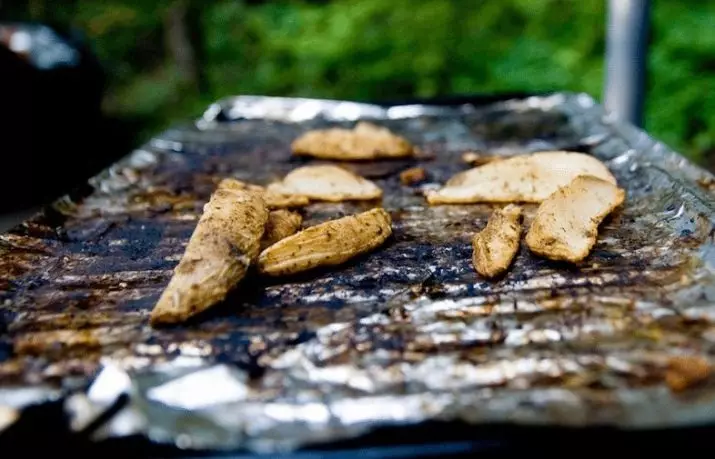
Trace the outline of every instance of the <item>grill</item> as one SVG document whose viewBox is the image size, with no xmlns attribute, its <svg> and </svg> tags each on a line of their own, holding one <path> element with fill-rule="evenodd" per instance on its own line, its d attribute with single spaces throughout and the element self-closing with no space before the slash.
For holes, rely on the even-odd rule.
<svg viewBox="0 0 715 459">
<path fill-rule="evenodd" d="M 589 96 L 560 94 L 490 103 L 383 106 L 319 100 L 246 97 L 227 99 L 211 106 L 199 121 L 169 130 L 0 239 L 0 300 L 3 304 L 0 376 L 3 403 L 17 407 L 55 397 L 69 414 L 70 429 L 110 443 L 130 435 L 193 449 L 240 448 L 267 453 L 363 438 L 378 429 L 422 429 L 431 423 L 458 423 L 459 427 L 426 429 L 429 434 L 446 441 L 435 454 L 456 454 L 462 444 L 454 441 L 489 431 L 485 424 L 520 426 L 650 429 L 703 425 L 713 421 L 712 380 L 679 394 L 671 392 L 664 383 L 672 358 L 697 358 L 713 362 L 715 281 L 713 277 L 713 178 L 630 125 L 611 119 Z M 289 143 L 306 129 L 351 125 L 357 119 L 372 119 L 409 139 L 422 150 L 417 159 L 345 164 L 356 172 L 377 182 L 385 192 L 383 206 L 392 214 L 394 235 L 385 247 L 344 267 L 278 280 L 250 278 L 223 303 L 183 327 L 155 330 L 147 326 L 148 313 L 169 279 L 205 203 L 219 180 L 229 176 L 263 185 L 310 161 L 291 157 Z M 424 166 L 430 183 L 441 183 L 468 166 L 459 160 L 465 151 L 507 155 L 548 149 L 565 149 L 591 153 L 607 163 L 627 192 L 627 205 L 604 225 L 591 257 L 577 268 L 538 259 L 522 249 L 506 278 L 491 283 L 478 278 L 471 265 L 470 236 L 485 225 L 490 206 L 427 206 L 418 188 L 400 185 L 399 173 L 409 167 Z M 365 203 L 315 203 L 304 209 L 305 226 L 368 209 Z M 525 206 L 527 225 L 537 207 Z"/>
</svg>

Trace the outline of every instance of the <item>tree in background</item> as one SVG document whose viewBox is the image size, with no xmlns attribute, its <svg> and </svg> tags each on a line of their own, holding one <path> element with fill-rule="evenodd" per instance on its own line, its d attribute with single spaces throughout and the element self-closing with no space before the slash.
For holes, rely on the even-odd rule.
<svg viewBox="0 0 715 459">
<path fill-rule="evenodd" d="M 13 7 L 12 14 L 38 20 L 51 19 L 78 27 L 87 34 L 111 79 L 105 105 L 107 112 L 144 121 L 143 137 L 181 118 L 196 115 L 213 100 L 231 94 L 282 95 L 370 100 L 415 96 L 512 91 L 584 91 L 599 98 L 602 90 L 605 14 L 604 0 L 396 0 L 270 1 L 204 0 L 114 1 L 75 0 L 69 1 L 29 0 Z M 649 59 L 649 80 L 646 128 L 658 138 L 699 160 L 700 153 L 715 149 L 715 97 L 710 97 L 715 69 L 715 30 L 709 26 L 715 16 L 715 3 L 696 0 L 676 1 L 653 1 L 652 44 Z"/>
</svg>

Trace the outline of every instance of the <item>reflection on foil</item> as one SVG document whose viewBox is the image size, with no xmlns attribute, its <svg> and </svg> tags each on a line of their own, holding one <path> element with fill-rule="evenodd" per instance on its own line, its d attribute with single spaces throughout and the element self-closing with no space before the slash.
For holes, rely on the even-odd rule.
<svg viewBox="0 0 715 459">
<path fill-rule="evenodd" d="M 22 408 L 29 405 L 43 403 L 55 399 L 62 394 L 59 390 L 48 387 L 16 387 L 14 388 L 0 388 L 0 405 L 16 408 Z"/>
<path fill-rule="evenodd" d="M 148 399 L 174 407 L 188 410 L 205 408 L 215 405 L 240 401 L 245 399 L 249 391 L 246 382 L 246 375 L 232 368 L 225 366 L 216 366 L 206 369 L 197 371 L 152 388 L 147 391 Z"/>
<path fill-rule="evenodd" d="M 89 399 L 98 403 L 110 403 L 114 401 L 123 394 L 129 393 L 131 389 L 131 381 L 128 375 L 119 368 L 110 362 L 107 362 L 104 366 L 102 371 L 94 381 L 87 393 Z"/>
<path fill-rule="evenodd" d="M 221 121 L 244 119 L 261 119 L 283 121 L 300 122 L 318 118 L 324 118 L 339 121 L 352 121 L 362 118 L 385 118 L 386 110 L 373 105 L 350 102 L 308 99 L 252 96 L 242 96 L 223 100 L 211 105 L 204 113 L 198 124 L 201 128 L 208 128 Z"/>
<path fill-rule="evenodd" d="M 297 123 L 320 118 L 333 121 L 354 121 L 367 118 L 382 119 L 405 119 L 423 116 L 442 116 L 449 113 L 457 114 L 470 110 L 468 105 L 457 109 L 446 107 L 432 107 L 421 105 L 409 105 L 386 108 L 368 104 L 329 100 L 271 97 L 242 96 L 223 100 L 211 105 L 197 122 L 197 126 L 202 129 L 216 128 L 224 121 L 247 119 L 262 119 L 293 122 Z"/>
<path fill-rule="evenodd" d="M 671 356 L 699 354 L 713 362 L 715 285 L 712 231 L 714 210 L 712 191 L 694 184 L 712 177 L 635 128 L 613 120 L 589 97 L 582 94 L 560 94 L 494 104 L 484 108 L 407 106 L 387 108 L 350 102 L 256 97 L 229 98 L 212 105 L 195 126 L 169 131 L 93 181 L 94 186 L 106 194 L 153 189 L 152 175 L 141 172 L 161 165 L 172 175 L 171 164 L 210 163 L 170 182 L 183 192 L 198 182 L 208 192 L 214 187 L 210 173 L 223 173 L 219 143 L 240 140 L 251 130 L 260 130 L 274 144 L 257 153 L 268 156 L 306 125 L 377 118 L 421 140 L 419 146 L 459 157 L 465 149 L 504 154 L 542 149 L 585 147 L 610 165 L 628 189 L 628 207 L 607 224 L 592 259 L 577 271 L 520 256 L 508 277 L 494 284 L 477 279 L 469 263 L 469 237 L 484 218 L 466 207 L 429 208 L 418 197 L 386 193 L 386 205 L 395 213 L 395 241 L 383 252 L 367 258 L 362 264 L 319 277 L 266 286 L 261 305 L 242 304 L 227 317 L 174 331 L 148 331 L 144 325 L 124 329 L 125 322 L 144 320 L 145 316 L 126 314 L 119 325 L 109 323 L 93 340 L 108 344 L 101 370 L 89 389 L 66 399 L 74 430 L 81 430 L 124 393 L 129 403 L 92 435 L 98 439 L 141 433 L 153 440 L 190 448 L 244 448 L 269 453 L 354 436 L 384 425 L 408 425 L 428 420 L 462 421 L 476 424 L 496 422 L 582 426 L 667 427 L 713 421 L 715 381 L 709 380 L 681 397 L 663 383 Z M 157 251 L 170 260 L 178 255 L 169 249 L 189 233 L 197 214 L 161 211 L 151 217 L 163 220 Z M 155 289 L 170 276 L 170 268 L 156 261 L 149 284 L 139 284 L 132 266 L 122 273 L 120 289 L 133 289 L 132 301 Z M 119 203 L 92 195 L 84 205 L 107 215 L 125 215 L 128 207 L 142 218 L 140 202 Z M 348 204 L 311 206 L 309 218 L 322 219 L 334 212 L 354 211 Z M 439 184 L 464 165 L 458 160 L 429 169 Z M 108 249 L 115 257 L 133 239 L 112 239 Z M 85 285 L 85 274 L 63 277 L 65 284 Z M 114 340 L 131 334 L 137 338 L 124 348 Z M 267 180 L 277 171 L 267 167 L 262 177 Z M 200 161 L 190 156 L 193 148 L 200 150 Z M 117 304 L 127 298 L 110 291 Z M 38 342 L 25 339 L 27 349 Z"/>
</svg>

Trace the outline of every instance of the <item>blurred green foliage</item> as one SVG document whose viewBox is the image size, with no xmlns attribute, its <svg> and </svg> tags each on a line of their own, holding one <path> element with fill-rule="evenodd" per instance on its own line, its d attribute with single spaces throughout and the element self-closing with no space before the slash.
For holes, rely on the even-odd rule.
<svg viewBox="0 0 715 459">
<path fill-rule="evenodd" d="M 30 0 L 30 14 L 36 19 L 52 18 L 84 29 L 111 78 L 105 107 L 114 114 L 145 119 L 146 135 L 182 118 L 199 114 L 202 108 L 217 98 L 233 94 L 286 95 L 367 100 L 460 93 L 569 90 L 586 92 L 598 98 L 602 90 L 605 18 L 605 0 L 351 0 L 315 1 L 163 0 L 148 3 L 141 0 L 76 0 L 54 3 L 50 0 Z M 662 140 L 697 159 L 700 153 L 715 149 L 715 97 L 711 90 L 715 82 L 715 2 L 696 0 L 654 0 L 653 7 L 646 128 Z M 166 13 L 180 1 L 188 3 L 187 19 L 199 26 L 201 40 L 194 41 L 204 81 L 200 88 L 180 76 L 165 40 Z"/>
</svg>

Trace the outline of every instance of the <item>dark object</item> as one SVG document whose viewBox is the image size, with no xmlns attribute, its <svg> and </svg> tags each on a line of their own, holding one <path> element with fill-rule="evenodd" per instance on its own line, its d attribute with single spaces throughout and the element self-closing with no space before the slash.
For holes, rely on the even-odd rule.
<svg viewBox="0 0 715 459">
<path fill-rule="evenodd" d="M 606 34 L 606 69 L 604 93 L 604 102 L 606 109 L 616 114 L 620 120 L 629 122 L 638 127 L 642 127 L 647 58 L 647 48 L 649 24 L 650 0 L 608 0 L 608 20 Z"/>
<path fill-rule="evenodd" d="M 35 409 L 21 425 L 14 426 L 12 431 L 0 434 L 0 448 L 6 452 L 17 452 L 30 457 L 50 457 L 59 450 L 74 457 L 85 458 L 141 458 L 286 459 L 398 459 L 507 458 L 544 457 L 573 459 L 575 451 L 582 450 L 586 444 L 591 458 L 611 454 L 616 450 L 623 454 L 634 454 L 638 457 L 680 451 L 685 447 L 705 453 L 715 453 L 712 437 L 715 432 L 714 428 L 677 429 L 629 432 L 606 428 L 582 429 L 533 427 L 518 427 L 503 425 L 494 425 L 478 429 L 461 423 L 428 423 L 407 428 L 382 429 L 349 441 L 293 452 L 258 455 L 241 450 L 227 451 L 194 450 L 188 451 L 173 447 L 154 444 L 139 436 L 131 436 L 123 439 L 94 442 L 82 435 L 74 434 L 65 429 L 57 429 L 57 421 L 62 419 L 61 406 L 54 404 Z M 45 429 L 54 429 L 52 438 L 44 436 Z M 35 441 L 41 433 L 44 441 Z"/>
<path fill-rule="evenodd" d="M 593 429 L 560 429 L 432 423 L 386 427 L 354 439 L 351 421 L 336 419 L 330 424 L 336 442 L 285 457 L 348 457 L 353 454 L 387 457 L 458 454 L 573 451 L 572 444 L 589 444 L 589 451 L 635 445 L 642 451 L 687 437 L 689 445 L 699 444 L 711 429 L 661 431 L 654 436 L 599 428 L 599 424 L 652 425 L 654 406 L 664 425 L 710 421 L 712 381 L 678 398 L 663 388 L 663 368 L 638 363 L 645 357 L 690 349 L 710 349 L 696 331 L 708 325 L 688 314 L 712 307 L 706 290 L 699 297 L 701 266 L 689 259 L 709 244 L 711 192 L 697 189 L 696 181 L 710 176 L 625 125 L 603 125 L 603 111 L 584 95 L 559 95 L 466 110 L 426 107 L 407 118 L 388 118 L 380 108 L 289 99 L 243 98 L 217 104 L 204 120 L 205 130 L 188 125 L 162 133 L 145 147 L 91 181 L 95 188 L 61 201 L 0 240 L 0 302 L 7 300 L 7 332 L 0 338 L 13 348 L 5 360 L 3 380 L 25 384 L 53 379 L 91 381 L 104 355 L 125 363 L 148 362 L 148 368 L 131 376 L 144 399 L 140 411 L 168 442 L 180 435 L 231 445 L 239 442 L 235 437 L 217 439 L 212 407 L 204 408 L 200 422 L 194 425 L 191 408 L 171 409 L 146 393 L 174 377 L 153 365 L 185 352 L 200 352 L 210 365 L 224 363 L 237 376 L 252 378 L 252 396 L 283 393 L 286 413 L 293 413 L 290 401 L 309 399 L 318 406 L 371 394 L 383 399 L 359 411 L 364 423 L 385 421 L 373 412 L 382 406 L 400 406 L 390 415 L 419 414 L 435 396 L 464 396 L 449 402 L 445 417 L 460 415 L 474 423 L 533 419 L 554 424 L 582 422 Z M 639 206 L 633 206 L 604 228 L 604 237 L 583 271 L 552 264 L 523 253 L 512 271 L 497 286 L 477 279 L 469 263 L 468 235 L 483 223 L 490 210 L 481 206 L 432 209 L 399 182 L 398 173 L 378 177 L 395 222 L 395 237 L 384 249 L 347 266 L 281 281 L 250 281 L 226 302 L 187 327 L 148 331 L 145 316 L 165 284 L 204 203 L 219 178 L 229 175 L 262 183 L 295 167 L 289 152 L 289 141 L 306 129 L 332 124 L 313 112 L 320 108 L 339 125 L 338 106 L 350 115 L 367 111 L 435 156 L 415 160 L 440 182 L 464 166 L 459 159 L 465 150 L 504 152 L 527 149 L 563 148 L 583 150 L 611 161 L 614 172 Z M 307 343 L 313 344 L 302 358 L 319 368 L 346 363 L 359 381 L 373 381 L 376 388 L 347 387 L 333 380 L 307 379 L 289 365 L 285 371 L 272 366 L 276 358 Z M 453 357 L 472 375 L 485 377 L 479 366 L 489 362 L 527 369 L 480 386 L 452 386 L 470 382 L 448 362 L 393 382 L 382 370 L 395 363 L 406 369 L 436 356 Z M 289 415 L 269 433 L 282 440 L 308 438 L 323 425 L 291 421 Z M 312 206 L 306 210 L 306 225 L 360 209 L 360 204 Z M 559 332 L 559 340 L 517 341 L 525 329 Z M 606 330 L 606 351 L 575 330 Z M 239 382 L 224 372 L 190 398 L 195 401 L 221 382 Z M 348 325 L 317 340 L 315 330 L 339 320 Z M 112 440 L 84 446 L 115 452 L 128 443 Z M 567 381 L 578 386 L 572 397 L 553 396 Z M 269 420 L 260 409 L 250 412 L 250 421 L 264 427 Z M 278 377 L 279 385 L 264 393 L 262 374 Z M 679 294 L 682 279 L 693 279 L 686 303 Z M 402 404 L 405 395 L 423 396 L 426 404 Z M 638 334 L 652 332 L 654 326 L 664 339 L 655 341 Z M 228 405 L 239 420 L 247 406 Z M 457 324 L 470 333 L 442 333 Z M 604 360 L 614 353 L 620 360 L 610 367 Z M 546 372 L 520 359 L 541 361 Z M 133 438 L 159 455 L 167 452 Z M 329 352 L 346 349 L 334 362 Z M 485 390 L 484 398 L 468 398 Z M 394 447 L 395 441 L 415 448 Z M 636 299 L 646 307 L 632 308 Z M 372 374 L 359 373 L 370 366 Z"/>
<path fill-rule="evenodd" d="M 14 23 L 0 23 L 0 129 L 3 133 L 0 151 L 0 211 L 12 211 L 40 204 L 68 190 L 68 186 L 87 178 L 125 152 L 130 146 L 118 140 L 117 129 L 101 115 L 101 103 L 104 86 L 104 77 L 101 67 L 78 34 L 38 24 Z"/>
</svg>

